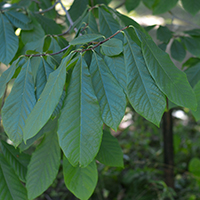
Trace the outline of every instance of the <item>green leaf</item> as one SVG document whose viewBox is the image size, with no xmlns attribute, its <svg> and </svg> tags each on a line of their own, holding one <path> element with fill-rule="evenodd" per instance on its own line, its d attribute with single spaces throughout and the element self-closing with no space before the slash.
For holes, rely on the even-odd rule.
<svg viewBox="0 0 200 200">
<path fill-rule="evenodd" d="M 121 40 L 114 38 L 112 38 L 106 42 L 102 44 L 101 45 L 101 52 L 103 55 L 112 56 L 119 55 L 123 50 L 123 44 Z"/>
<path fill-rule="evenodd" d="M 200 159 L 195 157 L 191 159 L 189 163 L 189 168 L 188 166 L 189 172 L 190 172 L 194 175 L 198 177 L 200 177 Z"/>
<path fill-rule="evenodd" d="M 73 167 L 67 159 L 65 156 L 63 159 L 63 168 L 64 180 L 67 187 L 76 197 L 82 200 L 88 200 L 89 198 L 92 194 L 96 186 L 98 177 L 97 167 L 95 161 L 91 162 L 87 167 L 83 168 L 79 167 L 80 166 L 74 167 Z"/>
<path fill-rule="evenodd" d="M 125 93 L 127 89 L 126 80 L 126 73 L 124 61 L 124 57 L 123 55 L 119 55 L 119 56 L 110 57 L 106 56 L 104 58 L 105 61 L 110 70 L 114 76 L 115 78 L 124 90 Z"/>
<path fill-rule="evenodd" d="M 151 75 L 155 81 L 159 88 L 169 99 L 170 100 L 176 104 L 181 106 L 191 108 L 189 109 L 195 110 L 197 105 L 194 92 L 193 91 L 189 84 L 186 76 L 184 72 L 180 71 L 173 63 L 170 59 L 168 54 L 167 54 L 158 48 L 154 42 L 147 36 L 143 33 L 135 29 L 142 43 L 142 51 L 146 65 Z"/>
<path fill-rule="evenodd" d="M 0 78 L 0 98 L 2 97 L 4 93 L 6 88 L 6 84 L 10 81 L 14 74 L 16 69 L 17 69 L 18 65 L 16 64 L 20 61 L 19 60 L 18 58 L 17 60 L 13 62 L 11 66 L 5 71 L 3 73 Z"/>
<path fill-rule="evenodd" d="M 144 5 L 148 8 L 151 9 L 153 8 L 153 6 L 157 0 L 142 0 Z"/>
<path fill-rule="evenodd" d="M 36 102 L 34 90 L 34 84 L 31 69 L 30 58 L 23 66 L 18 76 L 15 81 L 11 92 L 7 98 L 3 107 L 2 112 L 2 116 L 3 124 L 5 131 L 8 136 L 13 142 L 15 146 L 17 146 L 22 142 L 23 132 L 23 128 L 25 124 L 25 121 L 29 114 L 33 108 Z"/>
<path fill-rule="evenodd" d="M 184 64 L 183 62 L 182 68 L 185 67 L 189 68 L 194 66 L 195 65 L 200 62 L 200 58 L 192 57 L 190 57 Z"/>
<path fill-rule="evenodd" d="M 31 30 L 22 30 L 21 33 L 21 39 L 23 43 L 24 44 L 29 43 L 33 41 L 37 41 L 41 39 L 42 38 L 44 38 L 45 34 L 45 33 L 41 26 L 34 17 L 31 17 L 33 29 Z"/>
<path fill-rule="evenodd" d="M 17 51 L 18 47 L 18 38 L 15 34 L 15 33 L 11 24 L 7 18 L 4 14 L 0 13 L 0 49 L 0 62 L 4 63 L 4 64 L 8 65 L 15 55 Z"/>
<path fill-rule="evenodd" d="M 28 198 L 30 199 L 34 199 L 45 191 L 53 182 L 57 175 L 59 169 L 60 163 L 61 154 L 59 145 L 56 132 L 57 126 L 55 126 L 50 133 L 46 134 L 43 140 L 32 155 L 31 160 L 28 166 L 26 187 L 28 192 Z"/>
<path fill-rule="evenodd" d="M 101 118 L 99 105 L 93 89 L 90 74 L 89 74 L 87 65 L 81 55 L 74 68 L 70 82 L 67 92 L 67 96 L 65 101 L 65 105 L 61 112 L 59 123 L 58 134 L 60 146 L 71 164 L 75 166 L 79 163 L 80 167 L 85 167 L 92 162 L 98 151 L 100 146 L 102 135 L 102 126 L 103 124 Z"/>
<path fill-rule="evenodd" d="M 62 60 L 61 64 L 60 65 L 55 71 L 51 73 L 43 91 L 34 108 L 28 117 L 25 126 L 23 130 L 24 135 L 23 136 L 25 143 L 27 139 L 31 138 L 36 135 L 39 131 L 46 123 L 51 116 L 59 101 L 62 94 L 66 76 L 66 66 L 70 60 L 73 54 L 70 54 L 69 56 Z"/>
<path fill-rule="evenodd" d="M 128 98 L 131 104 L 136 111 L 137 112 L 148 120 L 155 124 L 159 126 L 160 121 L 165 109 L 166 103 L 166 98 L 164 94 L 160 90 L 153 79 L 147 67 L 147 63 L 145 61 L 142 54 L 141 48 L 134 42 L 125 34 L 124 41 L 124 59 L 126 68 L 127 80 L 127 92 Z"/>
<path fill-rule="evenodd" d="M 185 70 L 185 72 L 187 76 L 189 82 L 192 87 L 193 87 L 197 84 L 200 79 L 199 80 L 200 74 L 200 62 L 197 63 L 193 65 L 189 68 Z"/>
<path fill-rule="evenodd" d="M 153 14 L 156 15 L 164 13 L 172 9 L 177 4 L 178 0 L 169 0 L 171 1 L 167 0 L 159 0 L 157 4 L 156 2 L 153 7 Z"/>
<path fill-rule="evenodd" d="M 20 28 L 24 30 L 29 30 L 33 28 L 30 23 L 31 20 L 25 15 L 22 13 L 11 10 L 10 10 L 6 12 L 5 13 L 6 16 L 15 27 Z"/>
<path fill-rule="evenodd" d="M 184 9 L 193 15 L 197 14 L 197 13 L 200 9 L 200 1 L 196 0 L 181 0 L 182 4 Z"/>
<path fill-rule="evenodd" d="M 105 36 L 98 34 L 84 34 L 86 35 L 82 35 L 72 40 L 69 44 L 72 45 L 76 45 L 83 44 L 96 40 L 100 38 L 102 38 Z"/>
<path fill-rule="evenodd" d="M 60 24 L 58 24 L 53 20 L 42 15 L 38 14 L 33 14 L 33 15 L 39 23 L 40 23 L 46 34 L 60 34 L 62 31 L 61 26 L 58 25 Z"/>
<path fill-rule="evenodd" d="M 191 36 L 199 36 L 200 34 L 200 29 L 191 29 L 193 30 L 184 31 L 184 33 L 189 34 Z"/>
<path fill-rule="evenodd" d="M 178 40 L 174 40 L 172 44 L 170 49 L 171 53 L 171 55 L 174 59 L 180 61 L 178 62 L 182 62 L 186 55 L 186 52 L 183 46 Z"/>
<path fill-rule="evenodd" d="M 4 155 L 0 154 L 0 178 L 1 182 L 0 187 L 0 199 L 5 200 L 18 200 L 27 199 L 26 189 L 25 188 L 21 183 L 19 179 L 12 168 L 3 156 Z"/>
<path fill-rule="evenodd" d="M 140 0 L 126 0 L 125 2 L 125 6 L 128 12 L 132 11 L 133 10 L 137 7 L 139 6 L 140 2 Z"/>
<path fill-rule="evenodd" d="M 88 13 L 87 21 L 84 22 L 88 23 L 88 25 L 86 29 L 87 31 L 87 33 L 98 33 L 99 31 L 98 30 L 98 26 L 96 22 L 96 20 L 93 14 L 92 10 L 91 9 Z"/>
<path fill-rule="evenodd" d="M 181 40 L 186 47 L 189 52 L 194 55 L 198 57 L 200 57 L 200 50 L 199 52 L 200 46 L 200 40 L 194 39 L 196 38 L 186 37 L 181 37 Z"/>
<path fill-rule="evenodd" d="M 98 8 L 99 12 L 99 17 L 100 33 L 102 34 L 108 38 L 109 37 L 119 30 L 120 28 L 120 27 L 117 21 L 113 18 L 111 14 L 103 9 L 103 8 L 100 7 Z M 121 39 L 123 38 L 121 33 L 118 34 L 114 37 L 119 39 L 123 40 Z"/>
<path fill-rule="evenodd" d="M 159 26 L 159 28 L 157 30 L 157 39 L 166 43 L 168 43 L 172 37 L 173 35 L 172 36 L 172 31 L 170 31 L 167 27 Z"/>
<path fill-rule="evenodd" d="M 90 71 L 92 78 L 93 86 L 98 100 L 100 105 L 103 120 L 105 124 L 116 130 L 123 117 L 125 112 L 126 102 L 126 97 L 122 89 L 117 81 L 112 74 L 108 67 L 104 61 L 99 55 L 94 52 L 93 51 L 92 60 L 90 66 Z"/>
<path fill-rule="evenodd" d="M 123 153 L 117 139 L 108 132 L 106 131 L 104 131 L 101 145 L 98 153 L 96 157 L 97 160 L 103 164 L 108 166 L 115 167 L 124 167 L 123 160 Z"/>
<path fill-rule="evenodd" d="M 19 149 L 14 148 L 13 146 L 8 144 L 4 141 L 1 141 L 1 149 L 7 161 L 14 170 L 16 174 L 17 174 L 21 181 L 25 182 L 25 179 L 27 171 L 27 167 L 29 163 L 30 159 L 30 155 L 20 152 Z"/>
<path fill-rule="evenodd" d="M 26 145 L 23 141 L 19 146 L 20 150 L 23 151 L 27 149 L 32 145 L 33 145 L 34 142 L 41 137 L 46 133 L 48 133 L 52 131 L 55 127 L 56 125 L 57 127 L 57 118 L 56 118 L 53 120 L 50 118 L 48 122 L 45 125 L 35 136 L 31 138 L 26 141 Z"/>
<path fill-rule="evenodd" d="M 196 96 L 197 102 L 198 103 L 197 110 L 196 111 L 192 111 L 193 116 L 194 116 L 196 121 L 200 120 L 200 80 L 194 87 L 194 92 Z"/>
</svg>

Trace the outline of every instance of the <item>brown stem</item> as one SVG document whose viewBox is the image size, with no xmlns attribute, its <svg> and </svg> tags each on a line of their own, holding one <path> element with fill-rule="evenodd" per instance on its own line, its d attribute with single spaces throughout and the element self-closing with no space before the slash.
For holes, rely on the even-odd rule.
<svg viewBox="0 0 200 200">
<path fill-rule="evenodd" d="M 52 6 L 46 9 L 41 11 L 35 12 L 37 14 L 41 14 L 49 11 L 53 9 L 59 2 L 60 1 L 56 1 Z"/>
</svg>

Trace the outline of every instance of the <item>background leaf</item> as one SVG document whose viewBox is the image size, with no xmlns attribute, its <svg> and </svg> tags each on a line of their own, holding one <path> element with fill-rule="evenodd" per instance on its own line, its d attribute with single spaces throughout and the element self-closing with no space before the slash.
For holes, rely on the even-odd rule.
<svg viewBox="0 0 200 200">
<path fill-rule="evenodd" d="M 98 175 L 97 169 L 95 161 L 91 162 L 87 167 L 83 168 L 79 167 L 80 166 L 74 167 L 73 167 L 67 159 L 65 156 L 63 159 L 63 171 L 65 183 L 68 189 L 77 197 L 82 200 L 88 200 L 89 198 L 92 194 L 95 188 L 97 183 Z"/>
<path fill-rule="evenodd" d="M 194 15 L 200 10 L 200 2 L 196 0 L 181 0 L 183 6 L 185 10 Z"/>
<path fill-rule="evenodd" d="M 128 12 L 132 11 L 133 10 L 137 7 L 139 6 L 140 2 L 140 0 L 126 0 L 125 2 L 125 6 Z"/>
<path fill-rule="evenodd" d="M 116 138 L 109 133 L 111 132 L 105 131 L 104 131 L 100 148 L 98 154 L 97 153 L 96 159 L 103 164 L 108 166 L 115 167 L 122 167 L 124 166 L 123 161 L 123 155 L 122 150 Z"/>
<path fill-rule="evenodd" d="M 60 160 L 61 154 L 59 146 L 56 132 L 57 128 L 57 126 L 55 126 L 50 133 L 46 134 L 43 140 L 32 155 L 31 160 L 28 166 L 27 177 L 26 176 L 27 181 L 26 186 L 28 193 L 28 197 L 29 199 L 33 199 L 35 198 L 44 192 L 53 182 L 58 172 L 60 164 Z"/>
<path fill-rule="evenodd" d="M 166 43 L 168 43 L 170 39 L 171 39 L 173 35 L 172 36 L 172 31 L 169 30 L 168 27 L 164 26 L 166 27 L 162 26 L 158 26 L 160 27 L 157 29 L 157 39 Z"/>
<path fill-rule="evenodd" d="M 153 6 L 153 14 L 156 15 L 163 13 L 164 13 L 170 10 L 177 4 L 178 0 L 169 0 L 171 1 L 165 0 L 158 0 L 160 1 L 156 1 L 156 2 Z"/>
<path fill-rule="evenodd" d="M 86 64 L 81 55 L 74 68 L 68 89 L 64 107 L 61 112 L 61 115 L 59 119 L 59 123 L 58 134 L 60 146 L 62 149 L 65 155 L 73 166 L 77 166 L 78 162 L 80 167 L 86 167 L 93 160 L 97 153 L 100 146 L 101 139 L 102 135 L 102 126 L 103 124 L 101 119 L 100 110 L 94 91 L 92 87 L 91 78 Z"/>
<path fill-rule="evenodd" d="M 196 96 L 197 102 L 198 103 L 197 110 L 196 111 L 192 111 L 193 116 L 194 116 L 196 121 L 200 120 L 200 80 L 194 87 L 194 92 Z"/>
<path fill-rule="evenodd" d="M 179 61 L 182 62 L 186 55 L 186 52 L 183 46 L 178 40 L 174 40 L 172 44 L 170 49 L 171 53 L 171 55 L 174 59 Z"/>
</svg>

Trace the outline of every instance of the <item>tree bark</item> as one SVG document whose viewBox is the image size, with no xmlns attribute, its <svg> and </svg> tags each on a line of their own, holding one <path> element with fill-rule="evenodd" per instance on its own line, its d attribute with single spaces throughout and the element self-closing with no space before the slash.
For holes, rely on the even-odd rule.
<svg viewBox="0 0 200 200">
<path fill-rule="evenodd" d="M 174 188 L 174 155 L 173 138 L 173 123 L 172 114 L 172 110 L 168 110 L 170 111 L 164 113 L 163 118 L 163 134 L 164 152 L 164 174 L 165 182 L 169 187 Z"/>
</svg>

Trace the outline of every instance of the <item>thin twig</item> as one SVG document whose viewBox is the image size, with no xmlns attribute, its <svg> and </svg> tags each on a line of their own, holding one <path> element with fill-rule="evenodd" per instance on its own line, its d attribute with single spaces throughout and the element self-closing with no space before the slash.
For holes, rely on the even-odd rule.
<svg viewBox="0 0 200 200">
<path fill-rule="evenodd" d="M 50 36 L 55 37 L 62 36 L 69 33 L 71 30 L 72 26 L 70 25 L 68 29 L 64 32 L 56 35 L 52 34 L 49 34 L 45 36 Z"/>
<path fill-rule="evenodd" d="M 57 52 L 53 53 L 49 53 L 37 54 L 32 54 L 28 55 L 26 54 L 23 56 L 30 57 L 38 57 L 42 56 L 55 55 L 59 54 L 66 50 L 71 46 L 69 44 L 68 46 L 64 48 Z"/>
<path fill-rule="evenodd" d="M 187 23 L 188 24 L 190 24 L 198 28 L 200 28 L 200 26 L 191 22 L 191 21 L 184 19 L 181 18 L 175 15 L 170 11 L 168 11 L 172 16 L 173 17 Z"/>
<path fill-rule="evenodd" d="M 130 27 L 128 26 L 130 25 L 127 26 L 122 29 L 118 31 L 117 32 L 106 39 L 102 41 L 101 41 L 94 46 L 90 48 L 86 49 L 78 50 L 73 51 L 76 52 L 83 52 L 93 50 L 97 47 L 109 40 L 124 30 Z"/>
<path fill-rule="evenodd" d="M 35 12 L 37 14 L 41 14 L 49 11 L 53 9 L 59 2 L 60 1 L 56 1 L 52 6 L 46 9 L 41 11 Z"/>
</svg>

